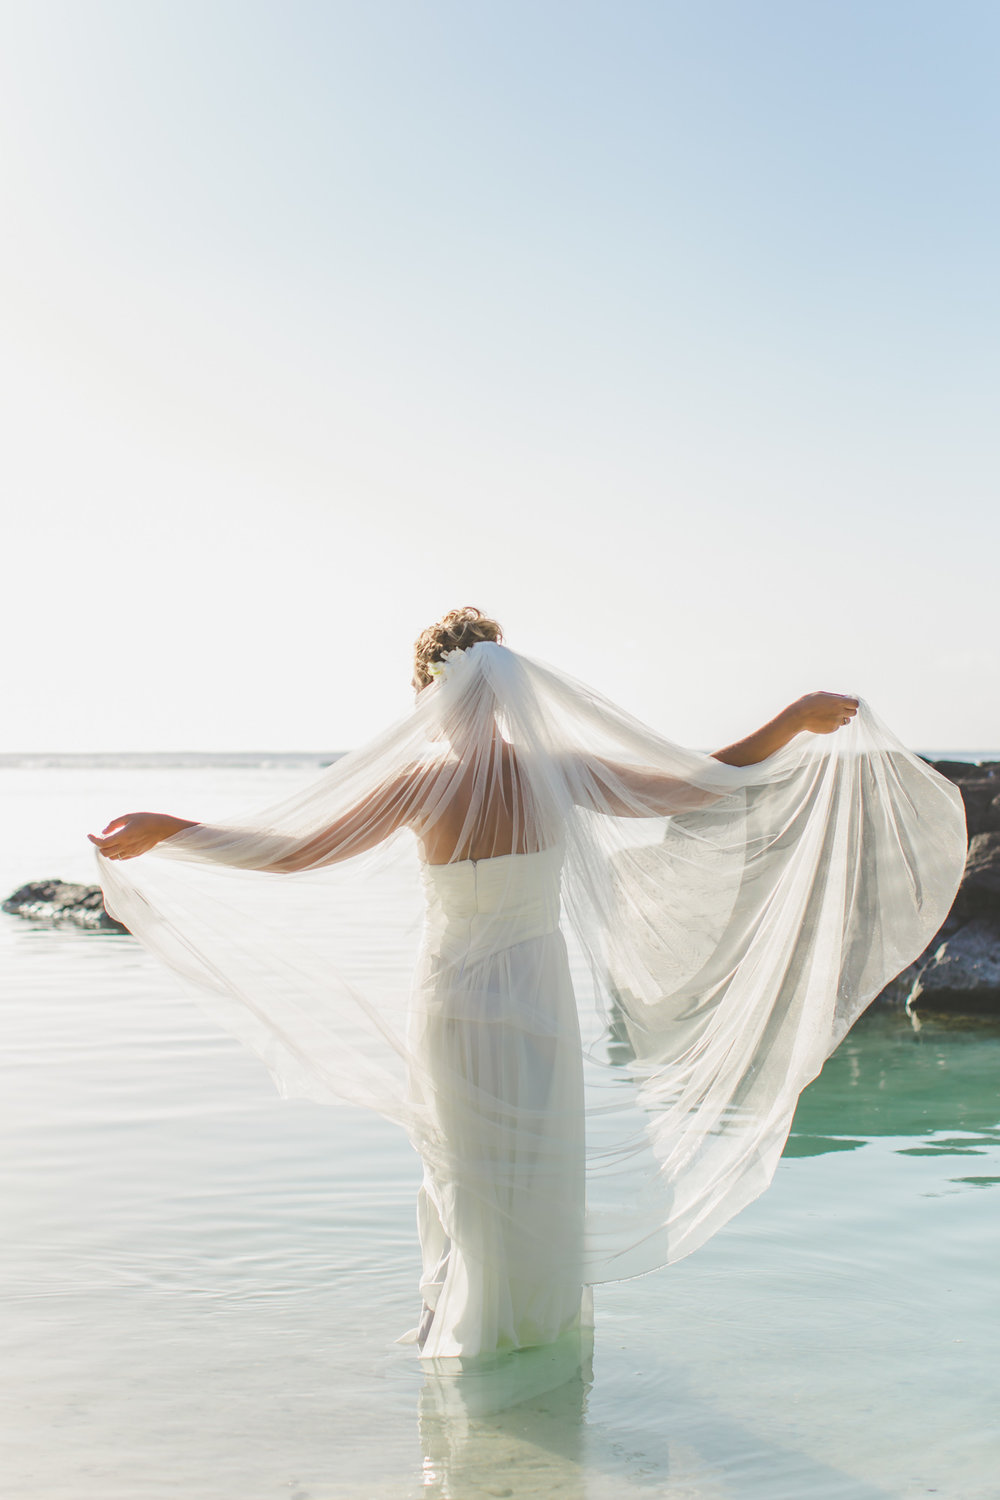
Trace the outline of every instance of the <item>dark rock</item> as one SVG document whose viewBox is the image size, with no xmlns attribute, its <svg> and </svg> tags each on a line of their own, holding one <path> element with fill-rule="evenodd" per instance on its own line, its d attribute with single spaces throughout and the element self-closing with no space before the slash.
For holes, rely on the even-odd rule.
<svg viewBox="0 0 1000 1500">
<path fill-rule="evenodd" d="M 980 918 L 963 926 L 938 946 L 915 980 L 907 1007 L 917 1011 L 1000 1012 L 1000 924 Z"/>
<path fill-rule="evenodd" d="M 971 839 L 963 878 L 951 913 L 963 921 L 985 916 L 1000 926 L 1000 832 L 982 832 Z"/>
<path fill-rule="evenodd" d="M 935 1009 L 972 1014 L 988 1012 L 1000 1014 L 1000 762 L 967 763 L 943 760 L 930 763 L 958 787 L 965 807 L 970 843 L 964 875 L 949 916 L 926 950 L 877 997 L 877 1006 Z"/>
<path fill-rule="evenodd" d="M 921 974 L 928 966 L 943 942 L 959 931 L 963 925 L 962 919 L 955 916 L 954 909 L 925 950 L 878 995 L 874 1003 L 877 1007 L 902 1009 L 908 1006 L 916 984 Z"/>
<path fill-rule="evenodd" d="M 929 762 L 940 774 L 955 783 L 960 783 L 966 779 L 978 777 L 982 774 L 979 765 L 969 762 L 962 762 L 947 760 L 939 760 Z"/>
<path fill-rule="evenodd" d="M 956 784 L 992 777 L 995 785 L 1000 784 L 1000 762 L 963 762 L 947 760 L 929 761 L 939 773 Z"/>
<path fill-rule="evenodd" d="M 128 930 L 106 911 L 100 886 L 88 886 L 53 880 L 28 883 L 17 890 L 2 903 L 2 910 L 9 914 L 23 917 L 50 925 L 74 925 L 85 929 L 124 933 Z"/>
<path fill-rule="evenodd" d="M 963 885 L 994 897 L 1000 900 L 1000 831 L 987 831 L 972 837 L 969 848 Z"/>
<path fill-rule="evenodd" d="M 930 762 L 938 772 L 958 786 L 964 802 L 970 839 L 981 832 L 1000 831 L 1000 762 L 971 763 L 941 760 Z"/>
<path fill-rule="evenodd" d="M 1000 832 L 1000 793 L 996 780 L 983 778 L 958 783 L 965 807 L 968 829 L 970 838 L 985 832 Z"/>
<path fill-rule="evenodd" d="M 910 996 L 922 970 L 929 961 L 929 948 L 923 955 L 894 978 L 884 990 L 879 993 L 871 1003 L 875 1008 L 901 1010 L 906 1008 L 909 1002 Z"/>
</svg>

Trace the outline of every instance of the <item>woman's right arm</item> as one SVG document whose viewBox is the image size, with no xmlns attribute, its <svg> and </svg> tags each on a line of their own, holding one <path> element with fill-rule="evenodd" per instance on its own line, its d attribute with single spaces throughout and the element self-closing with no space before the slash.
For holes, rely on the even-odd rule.
<svg viewBox="0 0 1000 1500">
<path fill-rule="evenodd" d="M 88 838 L 105 858 L 116 860 L 134 858 L 148 851 L 163 840 L 185 829 L 202 826 L 194 822 L 163 814 L 141 812 L 122 816 L 112 820 L 99 835 L 88 834 Z"/>
<path fill-rule="evenodd" d="M 198 830 L 202 838 L 193 840 L 190 851 L 195 856 L 232 867 L 275 873 L 292 873 L 338 862 L 367 851 L 413 821 L 421 778 L 419 767 L 378 788 L 316 834 L 301 838 L 262 831 L 258 836 L 252 829 L 219 827 L 146 811 L 113 819 L 100 834 L 87 836 L 105 858 L 117 860 L 134 858 L 145 853 L 164 840 L 184 830 Z"/>
<path fill-rule="evenodd" d="M 403 775 L 370 795 L 310 839 L 291 844 L 287 852 L 253 867 L 274 873 L 293 873 L 342 861 L 369 850 L 412 822 L 416 799 L 415 795 L 420 773 L 415 771 Z"/>
</svg>

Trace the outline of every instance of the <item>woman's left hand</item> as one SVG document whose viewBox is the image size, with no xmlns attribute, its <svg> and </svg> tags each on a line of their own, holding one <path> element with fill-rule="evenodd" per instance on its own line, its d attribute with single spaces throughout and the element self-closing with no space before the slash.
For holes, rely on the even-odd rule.
<svg viewBox="0 0 1000 1500">
<path fill-rule="evenodd" d="M 148 851 L 164 839 L 190 824 L 172 816 L 147 812 L 140 812 L 122 816 L 112 820 L 99 835 L 88 834 L 88 838 L 105 858 L 117 860 L 134 858 Z"/>
<path fill-rule="evenodd" d="M 819 691 L 805 696 L 792 705 L 790 711 L 796 718 L 800 729 L 817 734 L 829 734 L 846 725 L 858 714 L 859 700 L 855 697 Z"/>
</svg>

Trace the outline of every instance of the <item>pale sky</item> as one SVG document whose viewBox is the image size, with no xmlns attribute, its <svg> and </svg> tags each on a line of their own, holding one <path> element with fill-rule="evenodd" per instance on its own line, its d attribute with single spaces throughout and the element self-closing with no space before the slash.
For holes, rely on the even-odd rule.
<svg viewBox="0 0 1000 1500">
<path fill-rule="evenodd" d="M 740 736 L 810 688 L 858 691 L 914 747 L 988 748 L 999 744 L 1000 214 L 1000 8 L 991 0 L 606 0 L 120 0 L 8 0 L 0 9 L 0 127 L 4 552 L 3 750 L 345 749 L 407 710 L 412 637 L 451 605 L 473 602 L 498 615 L 511 645 L 591 681 L 674 739 L 706 748 Z"/>
</svg>

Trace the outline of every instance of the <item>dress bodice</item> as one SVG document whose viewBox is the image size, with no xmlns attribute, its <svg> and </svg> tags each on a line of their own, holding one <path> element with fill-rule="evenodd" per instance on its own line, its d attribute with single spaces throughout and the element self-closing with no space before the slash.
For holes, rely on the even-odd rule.
<svg viewBox="0 0 1000 1500">
<path fill-rule="evenodd" d="M 448 957 L 473 956 L 501 950 L 557 930 L 560 917 L 560 880 L 563 852 L 559 845 L 534 853 L 502 855 L 486 859 L 423 865 L 423 877 L 427 903 L 427 935 L 432 950 Z"/>
</svg>

